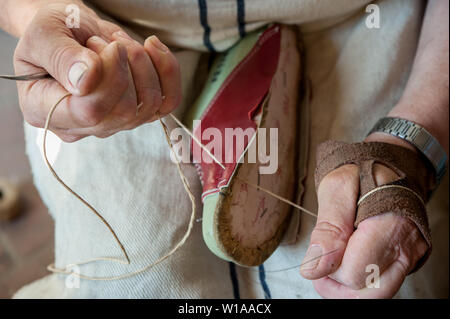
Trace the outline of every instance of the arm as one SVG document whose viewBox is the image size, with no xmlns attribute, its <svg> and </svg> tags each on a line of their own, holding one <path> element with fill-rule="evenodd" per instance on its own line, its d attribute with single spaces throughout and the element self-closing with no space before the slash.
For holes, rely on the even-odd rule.
<svg viewBox="0 0 450 319">
<path fill-rule="evenodd" d="M 449 2 L 440 0 L 430 0 L 427 7 L 418 48 L 410 77 L 402 97 L 396 106 L 390 111 L 389 116 L 403 118 L 415 122 L 424 127 L 437 139 L 448 154 L 449 150 L 449 31 L 448 27 L 449 11 Z M 379 141 L 396 144 L 412 148 L 410 144 L 395 137 L 382 133 L 373 133 L 365 141 Z"/>
<path fill-rule="evenodd" d="M 311 235 L 310 247 L 303 261 L 315 260 L 302 266 L 301 273 L 305 278 L 313 280 L 314 287 L 323 297 L 340 298 L 390 298 L 399 290 L 405 278 L 426 252 L 428 246 L 416 225 L 406 218 L 386 212 L 380 215 L 365 219 L 354 229 L 356 205 L 359 195 L 360 178 L 359 169 L 355 164 L 341 166 L 324 177 L 318 188 L 317 194 L 319 205 L 318 221 Z M 431 0 L 428 4 L 417 51 L 411 74 L 402 98 L 388 116 L 399 117 L 413 121 L 426 128 L 440 143 L 448 153 L 449 137 L 448 117 L 449 113 L 449 73 L 449 33 L 448 29 L 449 7 L 448 1 L 438 0 Z M 397 174 L 384 165 L 374 164 L 373 173 L 377 185 L 383 185 L 397 179 Z M 376 141 L 394 144 L 416 150 L 411 144 L 396 137 L 381 133 L 374 133 L 367 137 L 365 141 Z M 373 264 L 380 267 L 380 289 L 367 289 L 365 281 L 367 279 L 366 266 Z M 336 253 L 323 255 L 332 251 Z"/>
</svg>

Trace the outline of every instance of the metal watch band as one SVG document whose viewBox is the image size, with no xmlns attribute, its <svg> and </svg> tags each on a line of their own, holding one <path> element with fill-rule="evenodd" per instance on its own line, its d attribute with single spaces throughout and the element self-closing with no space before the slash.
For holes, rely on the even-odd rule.
<svg viewBox="0 0 450 319">
<path fill-rule="evenodd" d="M 407 141 L 416 147 L 421 152 L 422 152 L 435 168 L 437 184 L 441 181 L 446 171 L 447 158 L 447 154 L 439 143 L 426 129 L 415 123 L 401 118 L 386 117 L 379 120 L 372 129 L 369 134 L 376 132 L 380 132 L 387 133 Z"/>
</svg>

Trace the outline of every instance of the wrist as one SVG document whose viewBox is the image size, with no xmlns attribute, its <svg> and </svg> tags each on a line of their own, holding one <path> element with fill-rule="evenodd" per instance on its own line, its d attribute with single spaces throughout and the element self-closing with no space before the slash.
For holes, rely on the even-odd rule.
<svg viewBox="0 0 450 319">
<path fill-rule="evenodd" d="M 416 123 L 426 129 L 440 144 L 443 147 L 447 154 L 449 154 L 449 124 L 448 120 L 449 114 L 449 109 L 448 98 L 447 102 L 430 99 L 426 102 L 418 98 L 415 101 L 410 98 L 403 97 L 387 116 L 405 119 Z"/>
<path fill-rule="evenodd" d="M 391 144 L 407 148 L 417 153 L 418 153 L 418 151 L 416 147 L 415 147 L 410 143 L 400 138 L 386 133 L 378 132 L 374 132 L 367 136 L 364 140 L 364 142 L 382 142 Z"/>
<path fill-rule="evenodd" d="M 428 161 L 434 168 L 436 180 L 436 185 L 438 185 L 446 171 L 447 161 L 448 157 L 445 151 L 438 141 L 428 130 L 417 123 L 409 120 L 396 117 L 386 117 L 379 120 L 375 125 L 370 132 L 372 134 L 365 141 L 381 141 L 398 145 L 409 149 L 413 146 L 416 153 L 420 153 L 426 157 Z"/>
</svg>

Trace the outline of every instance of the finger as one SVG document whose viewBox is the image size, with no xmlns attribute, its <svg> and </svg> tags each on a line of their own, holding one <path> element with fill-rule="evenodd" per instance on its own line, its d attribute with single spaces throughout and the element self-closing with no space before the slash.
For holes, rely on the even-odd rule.
<svg viewBox="0 0 450 319">
<path fill-rule="evenodd" d="M 322 297 L 327 298 L 363 299 L 386 298 L 391 298 L 398 292 L 405 278 L 408 273 L 401 262 L 395 261 L 381 274 L 379 278 L 374 278 L 369 285 L 362 289 L 358 290 L 352 289 L 328 277 L 324 277 L 313 281 L 314 288 Z"/>
<path fill-rule="evenodd" d="M 80 44 L 67 30 L 64 24 L 55 28 L 55 26 L 38 25 L 26 32 L 19 42 L 15 54 L 15 64 L 28 63 L 41 68 L 47 72 L 63 86 L 66 90 L 75 95 L 82 96 L 87 94 L 96 88 L 102 76 L 102 64 L 100 58 L 96 53 Z"/>
<path fill-rule="evenodd" d="M 345 165 L 333 171 L 324 177 L 318 188 L 318 198 L 319 206 L 317 223 L 311 235 L 310 245 L 302 264 L 301 271 L 302 276 L 308 279 L 317 279 L 327 275 L 333 272 L 339 267 L 341 260 L 346 248 L 347 242 L 354 229 L 353 225 L 355 218 L 356 204 L 359 191 L 359 167 L 353 165 Z"/>
<path fill-rule="evenodd" d="M 417 227 L 409 220 L 400 216 L 389 213 L 386 214 L 375 216 L 365 220 L 359 224 L 358 229 L 354 232 L 349 241 L 341 264 L 337 271 L 329 276 L 344 285 L 353 289 L 360 289 L 366 286 L 367 269 L 371 267 L 376 267 L 381 274 L 395 261 L 400 261 L 410 270 L 423 255 L 427 249 L 427 245 Z"/>
<path fill-rule="evenodd" d="M 102 37 L 109 42 L 116 40 L 113 36 L 114 33 L 118 31 L 124 31 L 119 26 L 109 21 L 105 20 L 101 20 L 97 22 L 102 33 Z"/>
<path fill-rule="evenodd" d="M 92 36 L 87 40 L 86 45 L 88 48 L 99 54 L 105 49 L 108 44 L 109 43 L 102 38 L 98 36 Z"/>
<path fill-rule="evenodd" d="M 137 95 L 137 100 L 138 104 L 143 103 L 139 110 L 139 115 L 136 119 L 135 126 L 143 123 L 149 120 L 161 106 L 162 102 L 162 98 L 158 75 L 148 54 L 142 45 L 130 38 L 127 34 L 122 31 L 119 31 L 113 34 L 113 37 L 127 48 L 129 64 L 133 79 Z"/>
<path fill-rule="evenodd" d="M 393 235 L 397 236 L 396 231 L 392 229 L 392 218 L 380 218 L 381 216 L 368 219 L 360 223 L 359 227 L 352 235 L 348 243 L 339 268 L 333 273 L 329 275 L 329 277 L 342 284 L 352 289 L 361 289 L 365 287 L 367 275 L 366 269 L 372 266 L 377 268 L 380 274 L 387 269 L 390 264 L 397 258 L 398 252 L 396 248 L 398 241 L 396 237 L 389 237 Z"/>
<path fill-rule="evenodd" d="M 144 46 L 151 58 L 158 74 L 161 86 L 162 94 L 164 97 L 162 105 L 159 111 L 161 115 L 165 115 L 171 112 L 180 104 L 182 96 L 181 81 L 181 75 L 179 65 L 177 59 L 163 43 L 162 44 L 156 36 L 152 36 L 146 39 Z"/>
<path fill-rule="evenodd" d="M 69 130 L 72 134 L 83 135 L 94 135 L 100 137 L 108 137 L 124 127 L 128 122 L 133 121 L 135 117 L 135 113 L 134 109 L 136 104 L 136 96 L 132 78 L 131 72 L 128 66 L 128 61 L 123 66 L 126 70 L 127 75 L 123 77 L 123 82 L 128 82 L 127 88 L 116 103 L 116 105 L 110 104 L 111 109 L 101 122 L 94 126 L 86 128 L 78 128 Z M 104 49 L 108 46 L 108 42 L 97 36 L 92 36 L 87 42 L 87 46 L 100 55 Z M 121 43 L 116 41 L 121 48 L 127 47 Z M 114 90 L 114 83 L 110 83 L 110 89 Z M 124 59 L 125 53 L 122 59 Z"/>
<path fill-rule="evenodd" d="M 128 86 L 126 90 L 122 95 L 117 103 L 102 121 L 93 127 L 69 129 L 70 134 L 85 135 L 92 135 L 103 138 L 110 136 L 121 130 L 134 128 L 137 116 L 136 115 L 137 100 L 135 87 L 133 81 L 133 77 L 127 61 L 127 75 L 123 80 L 128 82 Z M 94 36 L 88 40 L 87 45 L 93 50 L 99 53 L 107 46 L 107 42 L 100 37 Z M 125 48 L 125 45 L 117 41 L 121 47 Z"/>
<path fill-rule="evenodd" d="M 128 70 L 126 49 L 117 42 L 114 42 L 107 45 L 100 54 L 101 61 L 104 72 L 100 85 L 91 93 L 85 96 L 71 96 L 63 100 L 56 109 L 50 124 L 52 128 L 69 129 L 69 128 L 90 127 L 98 125 L 111 112 L 113 108 L 120 100 L 128 87 Z M 63 96 L 67 94 L 65 88 L 54 79 L 45 79 L 37 81 L 18 83 L 19 95 L 20 102 L 24 115 L 26 121 L 34 126 L 43 127 L 47 115 L 51 107 Z M 30 69 L 30 65 L 22 64 L 19 69 Z M 78 134 L 86 134 L 82 132 Z"/>
<path fill-rule="evenodd" d="M 416 225 L 408 219 L 391 213 L 387 213 L 369 218 L 360 223 L 357 230 L 353 233 L 347 245 L 340 267 L 330 277 L 343 284 L 353 289 L 360 289 L 365 286 L 366 268 L 370 265 L 375 265 L 382 272 L 398 258 L 406 265 L 412 269 L 416 263 L 425 253 L 428 248 L 427 244 Z M 377 185 L 383 185 L 397 180 L 399 177 L 394 171 L 381 164 L 374 164 L 372 172 Z"/>
</svg>

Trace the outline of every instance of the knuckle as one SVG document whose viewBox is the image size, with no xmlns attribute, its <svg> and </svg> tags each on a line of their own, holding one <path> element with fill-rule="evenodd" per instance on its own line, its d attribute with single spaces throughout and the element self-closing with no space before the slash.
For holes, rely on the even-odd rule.
<svg viewBox="0 0 450 319">
<path fill-rule="evenodd" d="M 364 288 L 366 284 L 366 279 L 368 274 L 365 268 L 362 263 L 354 262 L 350 262 L 340 267 L 337 273 L 330 275 L 331 278 L 343 285 L 349 288 L 354 290 L 358 290 Z"/>
<path fill-rule="evenodd" d="M 32 126 L 38 128 L 42 128 L 44 127 L 43 122 L 39 120 L 34 117 L 28 117 L 30 118 L 25 117 L 25 121 Z"/>
<path fill-rule="evenodd" d="M 17 63 L 17 62 L 23 59 L 23 48 L 25 44 L 23 39 L 20 39 L 14 51 L 13 59 L 15 66 Z"/>
<path fill-rule="evenodd" d="M 353 274 L 351 275 L 347 275 L 349 276 L 345 279 L 344 279 L 342 283 L 347 287 L 353 290 L 359 290 L 364 288 L 365 286 L 365 277 L 363 278 L 358 278 Z"/>
<path fill-rule="evenodd" d="M 137 46 L 130 46 L 132 47 L 128 48 L 128 58 L 131 64 L 132 63 L 137 63 L 141 62 L 145 60 L 147 56 L 147 54 L 143 47 Z"/>
<path fill-rule="evenodd" d="M 103 139 L 107 138 L 113 135 L 115 133 L 107 132 L 101 132 L 94 134 L 95 137 Z"/>
<path fill-rule="evenodd" d="M 332 187 L 337 191 L 345 192 L 349 191 L 353 191 L 355 187 L 355 183 L 353 183 L 353 179 L 348 176 L 355 175 L 357 169 L 358 169 L 355 165 L 351 164 L 352 165 L 345 165 L 329 173 L 324 179 L 325 183 L 330 187 Z"/>
<path fill-rule="evenodd" d="M 358 167 L 352 164 L 343 166 L 331 172 L 323 179 L 318 188 L 317 193 L 319 204 L 319 212 L 322 206 L 332 207 L 335 209 L 342 211 L 354 211 L 359 191 L 359 184 Z"/>
<path fill-rule="evenodd" d="M 339 240 L 345 241 L 346 240 L 348 236 L 348 232 L 344 230 L 344 227 L 337 225 L 334 224 L 328 221 L 319 221 L 315 227 L 313 231 L 315 235 L 319 235 L 325 232 L 328 236 L 332 236 L 334 239 Z"/>
<path fill-rule="evenodd" d="M 41 128 L 45 127 L 44 126 L 44 121 L 40 118 L 34 114 L 30 114 L 29 112 L 23 111 L 24 120 L 30 125 L 34 127 Z"/>
<path fill-rule="evenodd" d="M 34 51 L 31 42 L 28 38 L 29 37 L 26 32 L 23 37 L 19 39 L 19 41 L 14 51 L 13 58 L 13 62 L 15 67 L 16 67 L 22 62 L 30 62 L 34 59 L 32 59 L 32 54 Z"/>
<path fill-rule="evenodd" d="M 61 134 L 57 134 L 60 139 L 66 143 L 72 143 L 77 141 L 81 139 L 83 137 L 75 135 Z"/>
</svg>

